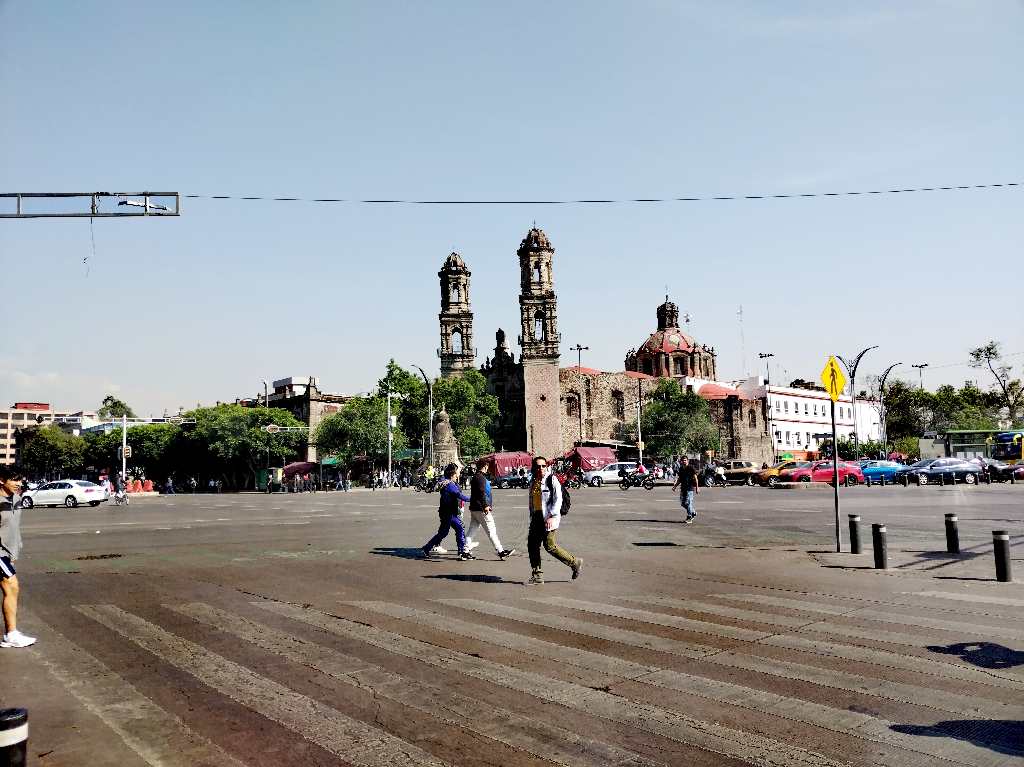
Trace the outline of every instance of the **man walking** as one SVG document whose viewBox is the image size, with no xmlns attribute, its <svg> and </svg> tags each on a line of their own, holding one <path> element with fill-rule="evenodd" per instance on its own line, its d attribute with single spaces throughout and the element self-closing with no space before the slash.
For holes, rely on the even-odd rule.
<svg viewBox="0 0 1024 767">
<path fill-rule="evenodd" d="M 20 525 L 22 476 L 7 467 L 0 467 L 0 589 L 2 589 L 2 611 L 5 630 L 0 644 L 0 648 L 17 648 L 28 647 L 36 642 L 36 638 L 22 634 L 17 628 L 17 608 L 20 588 L 13 563 L 19 555 L 21 544 Z"/>
<path fill-rule="evenodd" d="M 540 553 L 541 545 L 552 556 L 571 568 L 573 580 L 578 579 L 583 562 L 582 558 L 575 557 L 559 546 L 556 540 L 556 532 L 560 524 L 562 500 L 562 489 L 558 479 L 554 475 L 544 457 L 535 457 L 532 466 L 532 476 L 529 492 L 529 505 L 530 519 L 527 548 L 532 572 L 528 585 L 539 585 L 544 583 Z"/>
<path fill-rule="evenodd" d="M 438 547 L 453 527 L 455 528 L 460 560 L 471 560 L 476 558 L 466 549 L 466 538 L 460 514 L 460 501 L 464 502 L 471 501 L 462 492 L 454 478 L 458 472 L 458 467 L 453 463 L 447 466 L 444 471 L 444 482 L 440 491 L 440 498 L 438 511 L 439 523 L 438 531 L 422 548 L 422 557 L 426 559 L 433 558 Z"/>
<path fill-rule="evenodd" d="M 492 510 L 492 501 L 491 486 L 485 470 L 486 463 L 482 462 L 476 466 L 470 481 L 470 496 L 469 507 L 471 519 L 466 538 L 466 549 L 470 550 L 479 544 L 473 541 L 474 534 L 482 527 L 494 548 L 499 559 L 504 560 L 516 553 L 515 549 L 503 549 L 498 536 Z"/>
<path fill-rule="evenodd" d="M 699 491 L 699 485 L 697 473 L 689 463 L 688 458 L 684 456 L 681 460 L 678 475 L 672 487 L 673 492 L 680 487 L 680 504 L 686 511 L 685 524 L 691 524 L 696 516 L 694 497 Z"/>
</svg>

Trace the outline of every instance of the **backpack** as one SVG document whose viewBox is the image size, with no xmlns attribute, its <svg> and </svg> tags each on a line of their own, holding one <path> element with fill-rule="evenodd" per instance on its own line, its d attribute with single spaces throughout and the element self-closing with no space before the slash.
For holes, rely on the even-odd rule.
<svg viewBox="0 0 1024 767">
<path fill-rule="evenodd" d="M 562 485 L 561 488 L 562 502 L 560 512 L 561 515 L 566 515 L 570 512 L 571 506 L 571 496 L 566 486 Z M 553 485 L 554 475 L 552 474 L 548 476 L 549 490 L 553 493 Z"/>
</svg>

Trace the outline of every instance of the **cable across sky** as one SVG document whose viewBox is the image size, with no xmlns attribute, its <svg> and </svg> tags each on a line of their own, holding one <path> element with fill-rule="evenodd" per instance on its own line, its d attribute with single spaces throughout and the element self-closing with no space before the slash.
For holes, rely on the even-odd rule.
<svg viewBox="0 0 1024 767">
<path fill-rule="evenodd" d="M 616 205 L 689 202 L 740 201 L 862 196 L 1009 188 L 1024 187 L 1024 182 L 1003 182 L 998 183 L 969 184 L 829 192 L 753 194 L 684 196 L 678 197 L 654 197 L 607 199 L 440 199 L 388 199 L 320 198 L 309 197 L 201 194 L 181 194 L 183 198 L 195 199 L 354 204 L 378 205 Z"/>
</svg>

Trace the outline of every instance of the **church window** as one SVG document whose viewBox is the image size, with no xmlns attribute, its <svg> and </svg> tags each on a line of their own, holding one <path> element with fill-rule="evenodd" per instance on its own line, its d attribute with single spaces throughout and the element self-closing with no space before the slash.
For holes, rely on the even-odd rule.
<svg viewBox="0 0 1024 767">
<path fill-rule="evenodd" d="M 750 428 L 756 428 L 756 414 L 755 409 L 751 408 L 748 414 L 748 424 Z"/>
<path fill-rule="evenodd" d="M 534 277 L 535 281 L 539 283 L 543 282 L 541 262 L 537 261 L 534 265 Z"/>
<path fill-rule="evenodd" d="M 566 415 L 572 417 L 578 417 L 579 413 L 579 397 L 575 394 L 570 394 L 566 399 Z"/>
<path fill-rule="evenodd" d="M 538 310 L 535 316 L 534 329 L 534 339 L 540 341 L 545 339 L 545 330 L 544 326 L 545 314 L 542 310 Z"/>
<path fill-rule="evenodd" d="M 674 371 L 675 375 L 680 376 L 684 375 L 683 368 L 683 362 L 682 358 L 674 358 Z"/>
<path fill-rule="evenodd" d="M 460 329 L 456 329 L 452 331 L 451 340 L 451 344 L 452 352 L 456 354 L 461 354 L 463 351 L 463 337 Z"/>
<path fill-rule="evenodd" d="M 612 398 L 613 411 L 616 418 L 620 420 L 625 420 L 625 404 L 623 392 L 617 390 L 612 392 L 611 396 Z"/>
<path fill-rule="evenodd" d="M 586 406 L 588 411 L 592 410 L 592 387 L 591 382 L 588 377 L 585 381 Z"/>
<path fill-rule="evenodd" d="M 458 285 L 453 285 L 450 289 L 450 303 L 461 303 L 461 298 L 460 289 Z"/>
<path fill-rule="evenodd" d="M 653 365 L 651 359 L 648 358 L 643 361 L 643 372 L 649 375 L 653 375 Z"/>
</svg>

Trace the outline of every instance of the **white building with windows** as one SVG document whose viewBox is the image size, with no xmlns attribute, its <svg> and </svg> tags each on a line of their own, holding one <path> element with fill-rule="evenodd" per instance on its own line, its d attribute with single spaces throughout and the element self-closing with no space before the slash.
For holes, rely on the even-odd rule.
<svg viewBox="0 0 1024 767">
<path fill-rule="evenodd" d="M 750 398 L 767 399 L 767 410 L 769 426 L 777 454 L 790 452 L 796 458 L 806 457 L 806 452 L 818 452 L 822 441 L 821 435 L 831 435 L 830 398 L 823 388 L 766 385 L 763 377 L 753 377 L 733 384 Z M 849 396 L 843 394 L 836 404 L 836 430 L 839 438 L 853 439 L 855 430 L 861 441 L 881 439 L 881 421 L 877 400 L 858 398 L 855 408 Z"/>
</svg>

